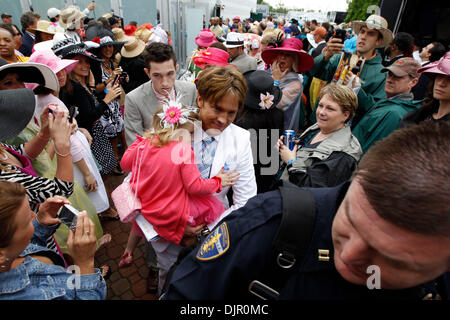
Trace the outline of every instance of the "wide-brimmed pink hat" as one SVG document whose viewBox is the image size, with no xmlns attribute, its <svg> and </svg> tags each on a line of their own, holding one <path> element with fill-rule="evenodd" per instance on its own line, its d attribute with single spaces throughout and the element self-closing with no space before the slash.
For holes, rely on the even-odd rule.
<svg viewBox="0 0 450 320">
<path fill-rule="evenodd" d="M 302 49 L 303 45 L 299 39 L 295 38 L 291 38 L 283 40 L 281 47 L 270 47 L 266 49 L 262 52 L 262 59 L 266 64 L 271 65 L 281 51 L 290 52 L 296 52 L 298 57 L 297 62 L 297 72 L 304 72 L 310 70 L 314 65 L 314 60 L 311 55 L 310 55 Z"/>
<path fill-rule="evenodd" d="M 212 31 L 205 29 L 200 32 L 199 36 L 195 38 L 195 42 L 198 46 L 203 47 L 208 47 L 212 44 L 216 42 L 217 42 L 217 40 L 214 33 Z"/>
<path fill-rule="evenodd" d="M 52 50 L 44 50 L 36 51 L 29 58 L 28 62 L 33 62 L 43 64 L 51 68 L 55 74 L 64 69 L 69 73 L 74 69 L 78 62 L 78 60 L 62 59 L 56 56 Z"/>
<path fill-rule="evenodd" d="M 194 64 L 203 69 L 208 65 L 224 66 L 228 66 L 229 54 L 225 51 L 221 49 L 213 47 L 210 47 L 205 50 L 201 50 L 197 52 L 193 59 Z"/>
<path fill-rule="evenodd" d="M 434 62 L 427 65 L 427 66 L 423 67 L 418 70 L 419 73 L 423 73 L 440 74 L 450 76 L 450 52 L 448 52 L 439 60 Z"/>
</svg>

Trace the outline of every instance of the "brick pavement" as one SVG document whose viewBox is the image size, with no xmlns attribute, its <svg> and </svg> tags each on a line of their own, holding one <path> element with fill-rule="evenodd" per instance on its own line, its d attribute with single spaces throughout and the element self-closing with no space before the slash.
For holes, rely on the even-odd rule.
<svg viewBox="0 0 450 320">
<path fill-rule="evenodd" d="M 119 221 L 102 221 L 103 232 L 112 234 L 112 241 L 98 250 L 95 259 L 97 267 L 106 264 L 110 266 L 112 273 L 110 277 L 106 282 L 107 286 L 107 300 L 154 300 L 158 298 L 153 294 L 148 294 L 146 291 L 147 278 L 149 270 L 145 263 L 146 246 L 143 239 L 137 248 L 134 252 L 134 262 L 130 267 L 119 269 L 118 264 L 126 246 L 128 237 L 131 227 L 131 223 L 125 224 Z M 120 184 L 125 176 L 119 176 L 109 175 L 105 183 L 108 195 Z"/>
</svg>

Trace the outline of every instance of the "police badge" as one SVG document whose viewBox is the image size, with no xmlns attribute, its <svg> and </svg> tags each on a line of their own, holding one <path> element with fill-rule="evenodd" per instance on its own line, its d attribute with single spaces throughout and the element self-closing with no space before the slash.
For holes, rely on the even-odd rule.
<svg viewBox="0 0 450 320">
<path fill-rule="evenodd" d="M 228 249 L 230 244 L 229 239 L 229 235 L 227 226 L 226 222 L 224 222 L 212 232 L 208 236 L 203 242 L 198 251 L 196 256 L 198 260 L 205 261 L 214 259 L 220 256 L 225 253 Z"/>
</svg>

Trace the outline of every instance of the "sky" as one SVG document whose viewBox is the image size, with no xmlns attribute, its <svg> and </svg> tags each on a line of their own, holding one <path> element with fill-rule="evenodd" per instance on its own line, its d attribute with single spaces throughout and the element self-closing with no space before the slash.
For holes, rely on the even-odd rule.
<svg viewBox="0 0 450 320">
<path fill-rule="evenodd" d="M 306 11 L 311 9 L 316 11 L 320 10 L 325 11 L 347 11 L 348 6 L 346 0 L 264 0 L 268 3 L 273 7 L 277 7 L 280 2 L 287 8 L 298 8 L 298 9 L 302 8 Z"/>
</svg>

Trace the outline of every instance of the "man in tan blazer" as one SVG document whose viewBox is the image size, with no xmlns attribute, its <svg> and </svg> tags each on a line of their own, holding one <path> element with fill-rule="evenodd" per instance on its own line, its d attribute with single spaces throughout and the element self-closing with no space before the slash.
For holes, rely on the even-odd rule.
<svg viewBox="0 0 450 320">
<path fill-rule="evenodd" d="M 174 51 L 170 45 L 162 43 L 152 43 L 145 49 L 143 53 L 145 64 L 148 67 L 143 70 L 148 74 L 150 80 L 127 94 L 125 98 L 125 127 L 126 141 L 128 146 L 132 144 L 136 138 L 136 134 L 142 136 L 143 132 L 151 127 L 154 115 L 161 106 L 161 102 L 166 97 L 176 100 L 187 106 L 192 106 L 196 105 L 196 89 L 193 83 L 175 80 L 178 68 Z"/>
</svg>

